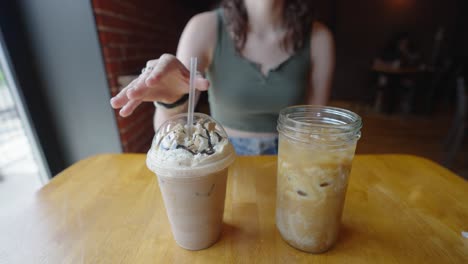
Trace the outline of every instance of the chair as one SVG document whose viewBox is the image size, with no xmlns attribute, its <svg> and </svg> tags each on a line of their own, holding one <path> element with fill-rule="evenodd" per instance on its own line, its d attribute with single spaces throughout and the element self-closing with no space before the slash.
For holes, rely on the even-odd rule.
<svg viewBox="0 0 468 264">
<path fill-rule="evenodd" d="M 468 102 L 467 94 L 468 92 L 466 87 L 465 78 L 460 75 L 457 77 L 456 94 L 456 109 L 455 114 L 451 128 L 446 139 L 446 148 L 448 151 L 445 157 L 444 165 L 449 168 L 452 166 L 457 153 L 459 151 L 467 131 L 468 126 L 467 122 L 468 110 L 467 102 Z"/>
</svg>

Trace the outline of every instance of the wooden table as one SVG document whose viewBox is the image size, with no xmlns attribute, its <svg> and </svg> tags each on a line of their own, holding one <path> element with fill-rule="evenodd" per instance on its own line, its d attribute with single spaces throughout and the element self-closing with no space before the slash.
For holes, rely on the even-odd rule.
<svg viewBox="0 0 468 264">
<path fill-rule="evenodd" d="M 336 246 L 324 254 L 312 255 L 294 249 L 284 242 L 276 229 L 274 216 L 275 206 L 276 157 L 271 156 L 238 158 L 229 176 L 223 234 L 219 242 L 209 249 L 193 252 L 178 247 L 173 240 L 155 176 L 145 168 L 145 155 L 99 155 L 79 162 L 61 173 L 37 193 L 14 215 L 0 221 L 0 263 L 243 263 L 468 263 L 468 238 L 462 238 L 461 230 L 468 231 L 468 183 L 451 172 L 428 160 L 414 156 L 400 155 L 364 155 L 355 158 L 344 211 L 341 236 Z"/>
</svg>

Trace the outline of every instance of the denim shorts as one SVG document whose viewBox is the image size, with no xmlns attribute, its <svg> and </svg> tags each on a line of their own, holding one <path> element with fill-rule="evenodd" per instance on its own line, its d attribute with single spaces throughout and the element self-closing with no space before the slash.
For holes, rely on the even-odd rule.
<svg viewBox="0 0 468 264">
<path fill-rule="evenodd" d="M 264 138 L 241 138 L 231 137 L 230 140 L 234 147 L 237 155 L 277 155 L 278 151 L 278 137 Z"/>
</svg>

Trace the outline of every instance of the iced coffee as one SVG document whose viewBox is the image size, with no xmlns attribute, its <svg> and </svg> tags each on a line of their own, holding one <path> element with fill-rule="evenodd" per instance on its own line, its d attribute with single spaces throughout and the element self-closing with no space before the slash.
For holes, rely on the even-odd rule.
<svg viewBox="0 0 468 264">
<path fill-rule="evenodd" d="M 348 180 L 357 140 L 360 136 L 361 122 L 359 116 L 347 110 L 327 107 L 299 106 L 285 109 L 281 112 L 278 125 L 279 135 L 279 142 L 277 188 L 276 224 L 284 240 L 294 247 L 307 252 L 319 253 L 327 250 L 337 241 Z"/>
<path fill-rule="evenodd" d="M 186 114 L 177 116 L 163 124 L 156 134 L 151 148 L 148 153 L 147 160 L 147 165 L 149 169 L 156 173 L 174 238 L 179 246 L 191 250 L 199 250 L 210 246 L 217 241 L 221 233 L 222 225 L 228 168 L 235 159 L 235 152 L 223 129 L 217 122 L 207 115 L 194 113 L 194 126 L 189 127 L 185 124 L 186 120 Z"/>
</svg>

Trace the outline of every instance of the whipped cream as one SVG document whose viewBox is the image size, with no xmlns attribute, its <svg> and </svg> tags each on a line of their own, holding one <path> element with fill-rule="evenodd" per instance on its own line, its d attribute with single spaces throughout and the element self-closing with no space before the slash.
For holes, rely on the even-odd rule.
<svg viewBox="0 0 468 264">
<path fill-rule="evenodd" d="M 151 163 L 160 167 L 191 167 L 202 166 L 222 159 L 234 152 L 234 151 L 225 134 L 216 129 L 216 123 L 208 119 L 198 119 L 192 128 L 192 132 L 190 136 L 187 125 L 179 123 L 167 129 L 158 132 L 156 136 L 155 141 L 148 154 L 148 158 L 153 161 Z"/>
</svg>

